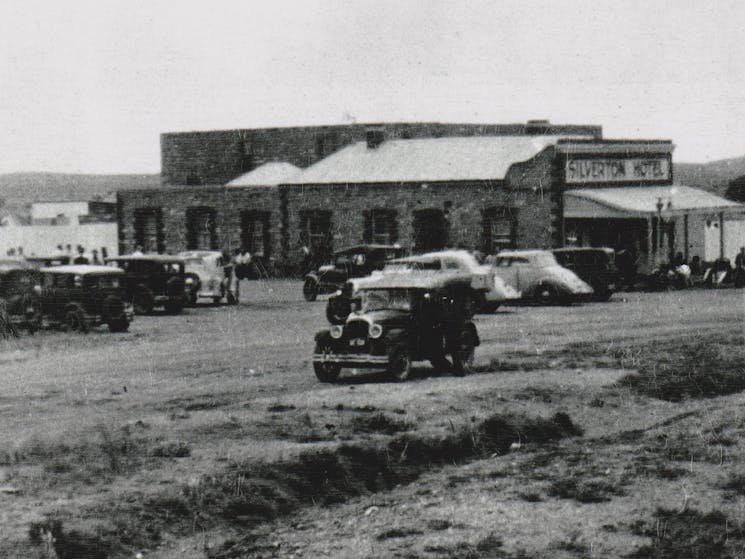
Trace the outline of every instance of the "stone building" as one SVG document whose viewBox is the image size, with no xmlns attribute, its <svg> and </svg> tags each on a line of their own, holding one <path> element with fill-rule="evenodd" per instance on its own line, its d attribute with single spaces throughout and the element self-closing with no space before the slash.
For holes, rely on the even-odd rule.
<svg viewBox="0 0 745 559">
<path fill-rule="evenodd" d="M 148 251 L 175 252 L 187 249 L 233 249 L 243 246 L 280 274 L 291 269 L 301 260 L 301 247 L 308 247 L 319 261 L 335 250 L 359 242 L 397 243 L 416 252 L 456 246 L 491 254 L 503 248 L 546 248 L 571 244 L 624 248 L 633 254 L 642 274 L 681 251 L 689 259 L 702 244 L 702 223 L 724 222 L 726 216 L 742 213 L 742 206 L 694 188 L 673 185 L 672 143 L 667 140 L 603 140 L 600 127 L 553 125 L 536 121 L 525 125 L 477 125 L 407 124 L 263 130 L 244 134 L 244 147 L 250 145 L 251 161 L 240 163 L 227 157 L 237 136 L 231 132 L 163 135 L 163 188 L 118 193 L 120 252 L 131 252 L 138 244 Z M 201 185 L 170 184 L 184 179 L 191 164 Z M 236 177 L 237 170 L 265 162 Z"/>
</svg>

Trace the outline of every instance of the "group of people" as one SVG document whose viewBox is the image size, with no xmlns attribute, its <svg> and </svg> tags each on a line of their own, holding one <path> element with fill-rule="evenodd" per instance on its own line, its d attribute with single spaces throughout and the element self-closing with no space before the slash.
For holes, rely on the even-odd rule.
<svg viewBox="0 0 745 559">
<path fill-rule="evenodd" d="M 74 253 L 71 244 L 67 244 L 65 249 L 62 244 L 58 244 L 54 256 L 57 257 L 69 257 L 70 263 L 73 264 L 83 264 L 100 265 L 104 264 L 106 256 L 106 249 L 102 247 L 102 253 L 99 257 L 99 251 L 94 248 L 88 253 L 82 245 L 78 244 Z"/>
</svg>

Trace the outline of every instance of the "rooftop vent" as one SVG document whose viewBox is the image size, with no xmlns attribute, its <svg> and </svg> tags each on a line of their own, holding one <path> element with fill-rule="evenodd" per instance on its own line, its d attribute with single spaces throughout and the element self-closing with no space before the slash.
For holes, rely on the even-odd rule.
<svg viewBox="0 0 745 559">
<path fill-rule="evenodd" d="M 526 134 L 544 134 L 548 133 L 551 125 L 549 120 L 545 119 L 541 119 L 537 120 L 528 120 L 526 124 L 525 129 Z"/>
<path fill-rule="evenodd" d="M 370 126 L 366 128 L 366 141 L 368 149 L 374 149 L 384 142 L 384 130 L 383 126 Z"/>
</svg>

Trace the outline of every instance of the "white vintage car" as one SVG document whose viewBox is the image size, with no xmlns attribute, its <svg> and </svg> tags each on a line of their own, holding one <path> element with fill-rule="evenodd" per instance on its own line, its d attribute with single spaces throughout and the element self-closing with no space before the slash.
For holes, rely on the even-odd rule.
<svg viewBox="0 0 745 559">
<path fill-rule="evenodd" d="M 492 265 L 494 270 L 506 283 L 522 293 L 523 298 L 547 304 L 559 303 L 587 297 L 593 293 L 592 287 L 582 280 L 572 271 L 559 265 L 551 251 L 541 250 L 515 250 L 513 251 L 503 251 L 498 254 L 486 257 L 486 263 Z"/>
<path fill-rule="evenodd" d="M 475 303 L 476 308 L 488 312 L 494 312 L 503 302 L 520 298 L 520 293 L 496 274 L 492 266 L 479 264 L 474 255 L 465 250 L 444 250 L 393 260 L 387 263 L 382 272 L 387 273 L 398 271 L 416 270 L 425 271 L 459 272 L 471 275 L 471 285 L 476 297 Z"/>
<path fill-rule="evenodd" d="M 188 303 L 194 305 L 201 299 L 207 299 L 218 305 L 224 298 L 228 304 L 237 304 L 237 299 L 231 288 L 231 282 L 232 270 L 226 274 L 227 265 L 221 252 L 217 251 L 207 251 L 196 250 L 192 251 L 185 251 L 178 254 L 185 262 L 185 280 Z"/>
</svg>

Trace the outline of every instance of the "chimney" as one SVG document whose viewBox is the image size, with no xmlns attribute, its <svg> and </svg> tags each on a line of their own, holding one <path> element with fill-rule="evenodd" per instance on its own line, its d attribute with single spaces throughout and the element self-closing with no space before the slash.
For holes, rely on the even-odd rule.
<svg viewBox="0 0 745 559">
<path fill-rule="evenodd" d="M 549 120 L 528 120 L 525 127 L 525 133 L 529 135 L 533 135 L 546 134 L 548 133 L 551 125 Z"/>
<path fill-rule="evenodd" d="M 383 143 L 384 139 L 384 130 L 383 126 L 379 125 L 372 125 L 367 127 L 365 131 L 366 137 L 366 141 L 368 149 L 376 149 L 379 145 Z"/>
</svg>

